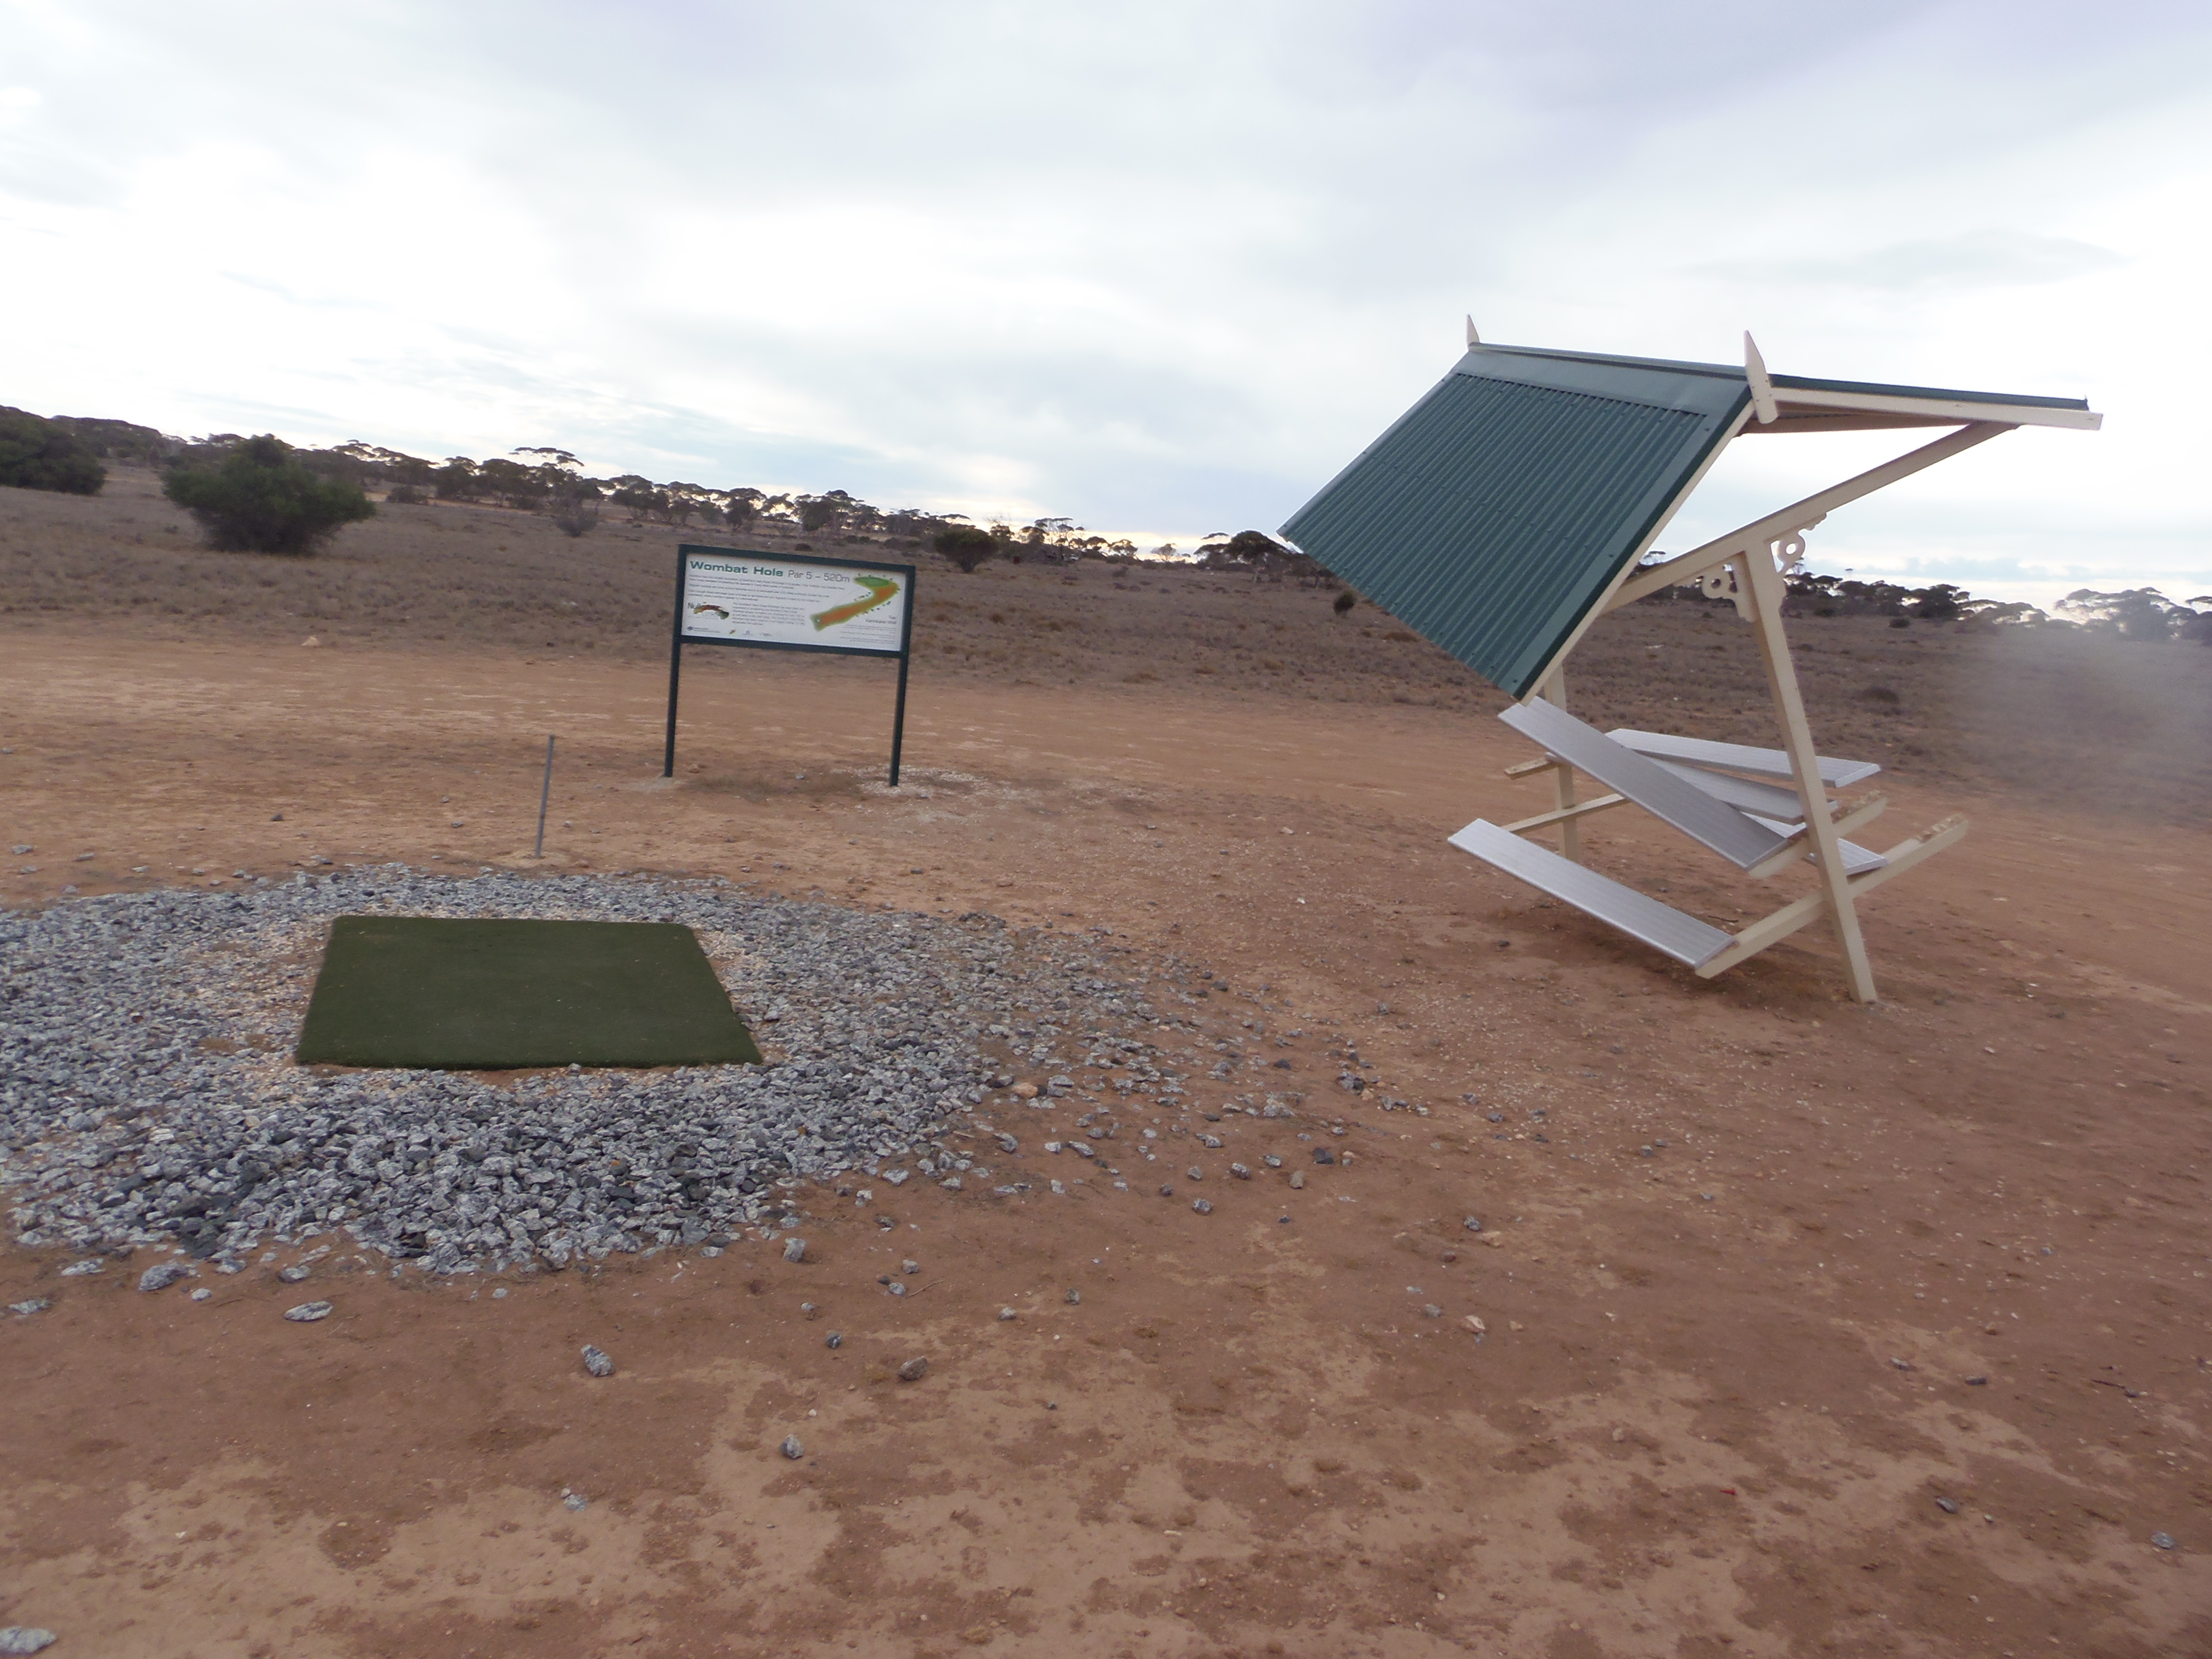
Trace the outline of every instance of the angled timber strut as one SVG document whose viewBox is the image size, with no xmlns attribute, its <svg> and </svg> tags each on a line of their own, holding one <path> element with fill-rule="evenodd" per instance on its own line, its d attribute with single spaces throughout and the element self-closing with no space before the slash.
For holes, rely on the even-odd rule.
<svg viewBox="0 0 2212 1659">
<path fill-rule="evenodd" d="M 1855 998 L 1870 1002 L 1876 992 L 1854 908 L 1857 897 L 1960 839 L 1966 824 L 1955 817 L 1878 854 L 1844 838 L 1880 813 L 1883 798 L 1835 795 L 1880 771 L 1877 764 L 1820 756 L 1811 735 L 1782 623 L 1786 574 L 1803 556 L 1806 537 L 1831 511 L 2021 425 L 2096 429 L 2101 420 L 2082 400 L 1871 384 L 1769 374 L 1747 333 L 1742 367 L 1484 344 L 1469 325 L 1467 352 L 1450 374 L 1284 525 L 1283 535 L 1378 605 L 1516 699 L 1501 717 L 1543 750 L 1510 775 L 1551 774 L 1555 808 L 1507 825 L 1476 819 L 1452 843 L 1711 976 L 1824 917 L 1836 935 Z M 1780 746 L 1771 750 L 1717 743 L 1686 734 L 1595 730 L 1567 713 L 1565 662 L 1596 617 L 1668 586 L 1692 582 L 1733 605 L 1756 630 L 1773 700 Z M 1918 427 L 1954 428 L 1935 441 L 1659 564 L 1642 563 L 1663 529 L 1729 443 L 1741 436 Z M 1756 878 L 1806 866 L 1814 889 L 1731 934 L 1601 875 L 1580 863 L 1581 819 L 1632 802 Z M 1526 838 L 1556 828 L 1559 852 Z M 1578 775 L 1604 790 L 1581 795 Z"/>
</svg>

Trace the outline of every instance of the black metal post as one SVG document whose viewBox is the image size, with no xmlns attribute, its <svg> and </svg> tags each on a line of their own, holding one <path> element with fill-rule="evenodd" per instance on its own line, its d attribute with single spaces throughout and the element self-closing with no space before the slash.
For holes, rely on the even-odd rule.
<svg viewBox="0 0 2212 1659">
<path fill-rule="evenodd" d="M 684 599 L 685 553 L 679 549 L 675 606 L 672 626 L 672 653 L 663 777 L 672 777 L 675 757 Z"/>
<path fill-rule="evenodd" d="M 904 717 L 906 705 L 909 653 L 903 652 L 900 654 L 890 769 L 889 785 L 896 788 L 899 781 Z"/>
</svg>

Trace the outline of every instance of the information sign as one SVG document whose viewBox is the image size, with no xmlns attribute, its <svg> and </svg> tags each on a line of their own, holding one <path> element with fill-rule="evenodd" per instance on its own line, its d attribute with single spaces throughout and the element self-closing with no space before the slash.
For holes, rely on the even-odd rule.
<svg viewBox="0 0 2212 1659">
<path fill-rule="evenodd" d="M 890 776 L 893 787 L 898 781 L 910 643 L 915 566 L 696 546 L 679 547 L 664 776 L 673 776 L 682 650 L 686 644 L 712 644 L 896 658 L 899 665 Z"/>
</svg>

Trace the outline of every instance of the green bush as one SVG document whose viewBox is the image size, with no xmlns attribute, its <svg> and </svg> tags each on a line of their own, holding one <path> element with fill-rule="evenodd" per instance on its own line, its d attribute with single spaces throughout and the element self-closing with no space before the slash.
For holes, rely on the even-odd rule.
<svg viewBox="0 0 2212 1659">
<path fill-rule="evenodd" d="M 988 532 L 974 526 L 954 526 L 939 532 L 933 538 L 933 550 L 964 572 L 971 573 L 1000 551 L 1000 543 Z"/>
<path fill-rule="evenodd" d="M 356 483 L 319 477 L 298 460 L 289 446 L 271 434 L 246 439 L 214 468 L 179 467 L 166 474 L 164 490 L 168 499 L 191 513 L 206 532 L 210 546 L 219 550 L 304 555 L 311 553 L 344 525 L 373 517 L 375 510 Z"/>
<path fill-rule="evenodd" d="M 106 477 L 104 467 L 83 444 L 63 427 L 21 410 L 0 407 L 0 485 L 92 495 L 100 492 Z"/>
</svg>

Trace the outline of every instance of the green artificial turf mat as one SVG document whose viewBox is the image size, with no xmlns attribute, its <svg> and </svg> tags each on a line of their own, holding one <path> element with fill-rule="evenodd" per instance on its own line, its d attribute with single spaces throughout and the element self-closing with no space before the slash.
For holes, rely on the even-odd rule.
<svg viewBox="0 0 2212 1659">
<path fill-rule="evenodd" d="M 678 924 L 350 915 L 336 919 L 296 1050 L 300 1062 L 371 1067 L 501 1069 L 570 1065 L 636 1066 L 760 1062 L 761 1055 L 690 928 Z"/>
</svg>

